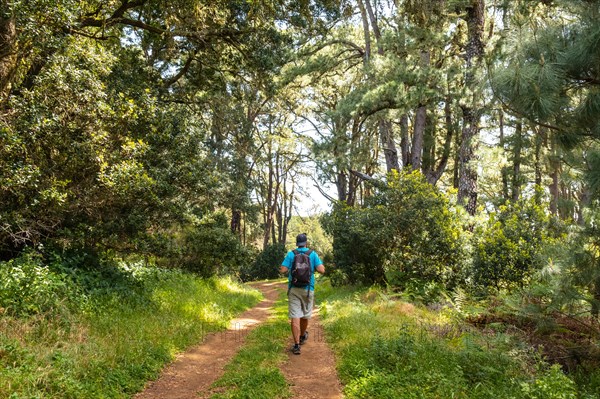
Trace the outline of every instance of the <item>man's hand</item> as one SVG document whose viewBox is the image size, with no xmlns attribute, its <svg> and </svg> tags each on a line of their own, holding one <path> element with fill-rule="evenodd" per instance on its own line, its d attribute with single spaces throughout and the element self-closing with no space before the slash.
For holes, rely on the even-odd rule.
<svg viewBox="0 0 600 399">
<path fill-rule="evenodd" d="M 320 265 L 316 267 L 316 271 L 322 274 L 326 273 L 325 272 L 325 268 L 324 265 Z"/>
<path fill-rule="evenodd" d="M 284 266 L 280 266 L 279 271 L 281 274 L 285 274 L 288 273 L 288 268 Z"/>
</svg>

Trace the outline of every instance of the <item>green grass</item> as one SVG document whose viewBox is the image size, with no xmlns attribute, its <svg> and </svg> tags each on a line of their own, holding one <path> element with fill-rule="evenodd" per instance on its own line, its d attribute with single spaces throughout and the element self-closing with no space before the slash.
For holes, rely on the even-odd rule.
<svg viewBox="0 0 600 399">
<path fill-rule="evenodd" d="M 108 289 L 90 299 L 86 305 L 79 308 L 57 310 L 30 316 L 0 315 L 0 398 L 127 398 L 141 389 L 148 380 L 156 378 L 164 365 L 173 359 L 175 354 L 202 339 L 205 333 L 224 328 L 232 317 L 261 300 L 260 292 L 246 289 L 228 278 L 200 279 L 191 275 L 175 271 L 158 271 L 154 269 L 145 276 L 136 276 L 138 290 L 113 293 Z"/>
<path fill-rule="evenodd" d="M 291 396 L 289 386 L 279 368 L 282 362 L 286 359 L 285 350 L 286 343 L 290 335 L 289 324 L 287 318 L 287 299 L 284 291 L 274 306 L 274 312 L 270 319 L 249 333 L 246 343 L 234 358 L 231 363 L 227 365 L 225 374 L 212 385 L 218 392 L 211 397 L 217 399 L 240 399 L 244 398 L 251 399 L 286 398 Z"/>
<path fill-rule="evenodd" d="M 414 398 L 433 399 L 459 398 L 470 399 L 506 398 L 545 399 L 590 398 L 595 397 L 578 392 L 575 383 L 556 367 L 550 367 L 536 357 L 536 352 L 524 347 L 515 346 L 506 335 L 485 336 L 468 328 L 448 312 L 437 312 L 395 299 L 381 289 L 353 290 L 348 288 L 334 289 L 324 281 L 321 288 L 323 324 L 338 360 L 338 373 L 345 387 L 344 392 L 347 398 L 387 398 L 410 399 Z"/>
</svg>

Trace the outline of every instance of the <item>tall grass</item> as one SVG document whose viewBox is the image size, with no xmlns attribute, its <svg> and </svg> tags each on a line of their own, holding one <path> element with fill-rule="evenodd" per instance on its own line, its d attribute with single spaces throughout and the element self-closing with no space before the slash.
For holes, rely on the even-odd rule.
<svg viewBox="0 0 600 399">
<path fill-rule="evenodd" d="M 121 269 L 120 273 L 129 279 L 129 283 L 117 283 L 94 289 L 75 288 L 76 297 L 63 299 L 41 313 L 12 314 L 7 307 L 0 317 L 0 398 L 126 398 L 143 388 L 145 382 L 156 377 L 163 366 L 172 359 L 177 352 L 202 339 L 205 333 L 223 328 L 236 314 L 258 302 L 261 296 L 258 292 L 246 289 L 227 278 L 200 279 L 192 275 L 177 271 L 152 269 L 139 267 Z M 80 275 L 77 280 L 80 284 L 83 279 Z"/>
<path fill-rule="evenodd" d="M 535 350 L 513 343 L 507 335 L 484 335 L 467 327 L 447 312 L 431 310 L 395 299 L 381 289 L 357 290 L 335 290 L 325 284 L 321 284 L 321 290 L 323 323 L 338 360 L 338 372 L 345 387 L 344 392 L 347 398 L 396 398 L 401 399 L 424 398 L 457 398 L 482 399 L 495 398 L 556 399 L 595 398 L 597 393 L 582 390 L 556 366 L 545 364 Z"/>
</svg>

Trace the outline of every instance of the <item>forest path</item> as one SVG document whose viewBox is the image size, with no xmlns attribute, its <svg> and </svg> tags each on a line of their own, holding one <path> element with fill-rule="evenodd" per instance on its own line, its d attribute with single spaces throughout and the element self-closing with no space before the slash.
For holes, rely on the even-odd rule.
<svg viewBox="0 0 600 399">
<path fill-rule="evenodd" d="M 335 399 L 342 398 L 341 385 L 335 367 L 335 359 L 332 351 L 327 344 L 325 340 L 324 330 L 319 321 L 318 309 L 315 310 L 308 326 L 309 338 L 301 349 L 301 355 L 295 355 L 288 351 L 288 360 L 283 365 L 281 369 L 287 381 L 291 384 L 291 388 L 294 398 L 323 399 Z"/>
<path fill-rule="evenodd" d="M 261 291 L 265 297 L 258 305 L 248 310 L 235 319 L 231 321 L 229 329 L 218 333 L 209 334 L 203 342 L 178 356 L 175 361 L 165 368 L 158 379 L 148 384 L 145 390 L 134 396 L 135 399 L 196 399 L 209 392 L 211 384 L 223 375 L 224 368 L 244 344 L 246 336 L 255 327 L 269 318 L 271 310 L 281 291 L 286 289 L 285 285 L 279 282 L 263 282 L 252 285 Z M 333 354 L 325 342 L 322 328 L 316 314 L 311 320 L 309 327 L 310 336 L 300 356 L 289 353 L 288 359 L 282 366 L 282 371 L 291 386 L 293 397 L 330 399 L 341 398 L 341 386 L 336 374 Z"/>
</svg>

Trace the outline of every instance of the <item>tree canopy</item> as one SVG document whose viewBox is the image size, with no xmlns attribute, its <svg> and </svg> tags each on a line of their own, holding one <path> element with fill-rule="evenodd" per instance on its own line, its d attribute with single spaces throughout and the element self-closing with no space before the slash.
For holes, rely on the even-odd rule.
<svg viewBox="0 0 600 399">
<path fill-rule="evenodd" d="M 2 2 L 0 23 L 0 258 L 9 261 L 31 248 L 47 253 L 134 254 L 206 274 L 236 272 L 238 261 L 269 268 L 296 225 L 298 202 L 322 194 L 333 206 L 323 220 L 333 244 L 322 244 L 338 272 L 366 281 L 404 286 L 417 280 L 454 287 L 461 281 L 481 289 L 511 289 L 545 268 L 544 251 L 562 239 L 581 237 L 579 252 L 598 259 L 592 235 L 600 186 L 598 65 L 600 28 L 597 1 L 401 0 L 215 1 L 179 0 L 166 3 L 148 0 Z M 590 284 L 576 283 L 591 304 L 600 299 L 600 281 L 586 268 L 567 268 Z M 344 252 L 364 234 L 364 253 L 350 256 Z M 455 248 L 459 235 L 467 244 Z"/>
</svg>

